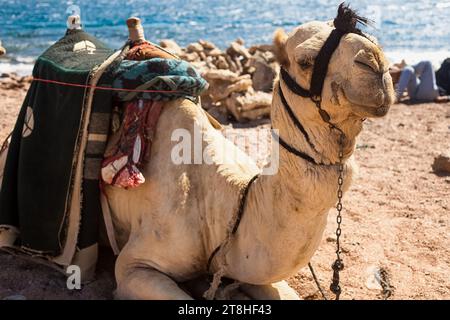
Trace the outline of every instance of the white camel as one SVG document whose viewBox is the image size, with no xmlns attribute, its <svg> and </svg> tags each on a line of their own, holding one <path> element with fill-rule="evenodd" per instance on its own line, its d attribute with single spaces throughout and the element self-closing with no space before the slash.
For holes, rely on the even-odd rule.
<svg viewBox="0 0 450 320">
<path fill-rule="evenodd" d="M 191 280 L 201 278 L 209 272 L 217 273 L 240 283 L 240 294 L 253 299 L 298 299 L 298 294 L 283 281 L 294 274 L 308 263 L 319 245 L 326 225 L 328 211 L 336 204 L 339 161 L 339 131 L 330 128 L 320 115 L 317 105 L 310 98 L 301 97 L 294 93 L 284 77 L 275 81 L 271 114 L 272 125 L 286 144 L 279 149 L 279 171 L 273 175 L 261 175 L 249 185 L 253 177 L 261 172 L 254 162 L 214 128 L 205 112 L 190 100 L 179 99 L 165 104 L 157 126 L 157 134 L 152 145 L 151 160 L 143 170 L 147 182 L 138 188 L 126 190 L 111 186 L 106 188 L 114 226 L 120 250 L 115 269 L 117 284 L 116 297 L 122 299 L 192 299 L 196 288 L 186 286 Z M 355 33 L 345 33 L 331 56 L 321 92 L 321 108 L 330 116 L 331 122 L 345 134 L 343 146 L 344 176 L 343 190 L 347 190 L 356 169 L 351 156 L 355 148 L 355 139 L 362 129 L 364 118 L 384 116 L 393 102 L 394 93 L 386 59 L 380 48 L 365 36 Z M 274 40 L 278 60 L 289 78 L 303 88 L 309 89 L 317 55 L 334 29 L 331 23 L 309 22 L 297 28 L 288 36 L 281 30 L 276 32 Z M 202 148 L 208 161 L 197 164 L 175 164 L 172 157 L 179 142 L 171 140 L 172 134 L 181 128 L 195 137 L 194 130 L 200 130 Z M 242 193 L 248 185 L 248 195 L 244 204 L 242 218 L 235 234 L 229 238 L 229 229 L 234 226 Z M 213 251 L 227 240 L 227 246 L 213 257 L 210 270 L 206 270 Z M 303 133 L 295 124 L 293 117 L 297 118 L 304 128 Z M 231 153 L 240 156 L 229 162 Z M 292 109 L 294 116 L 289 114 L 286 104 Z M 292 149 L 303 155 L 298 157 Z"/>
<path fill-rule="evenodd" d="M 227 236 L 227 231 L 238 210 L 240 195 L 252 177 L 260 172 L 254 162 L 244 155 L 233 163 L 222 163 L 229 153 L 236 153 L 236 147 L 211 125 L 204 111 L 189 100 L 178 99 L 165 105 L 157 127 L 157 135 L 152 147 L 151 162 L 143 169 L 147 182 L 141 187 L 131 190 L 110 187 L 106 189 L 121 250 L 116 263 L 117 297 L 124 299 L 192 299 L 190 293 L 179 284 L 207 273 L 208 258 Z M 303 98 L 293 93 L 283 80 L 277 80 L 274 87 L 271 115 L 272 125 L 289 145 L 324 165 L 316 165 L 280 147 L 280 168 L 276 175 L 261 175 L 250 187 L 241 222 L 226 251 L 212 259 L 211 271 L 215 272 L 222 268 L 223 276 L 241 282 L 240 290 L 248 296 L 257 299 L 298 299 L 298 294 L 283 281 L 294 274 L 309 262 L 320 242 L 326 225 L 328 211 L 337 201 L 339 134 L 323 121 L 315 104 L 308 98 Z M 355 139 L 360 132 L 365 118 L 385 116 L 394 99 L 392 81 L 388 72 L 388 63 L 382 51 L 374 42 L 359 34 L 349 33 L 343 36 L 329 63 L 323 88 L 321 106 L 345 135 L 343 154 L 345 179 L 344 190 L 348 190 L 355 168 L 351 155 L 355 148 Z M 274 42 L 280 64 L 301 87 L 308 89 L 316 56 L 333 29 L 331 23 L 311 22 L 300 26 L 288 36 L 282 31 L 276 31 Z M 193 137 L 195 127 L 201 128 L 203 149 L 213 163 L 175 165 L 170 156 L 178 142 L 171 140 L 172 132 L 181 128 L 189 131 Z M 310 144 L 294 124 L 281 101 L 278 87 L 279 83 L 289 105 L 309 136 Z"/>
</svg>

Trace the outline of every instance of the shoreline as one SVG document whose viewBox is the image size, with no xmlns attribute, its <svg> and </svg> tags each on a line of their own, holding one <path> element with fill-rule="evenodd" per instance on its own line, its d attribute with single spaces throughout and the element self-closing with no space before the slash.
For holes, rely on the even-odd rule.
<svg viewBox="0 0 450 320">
<path fill-rule="evenodd" d="M 429 49 L 424 50 L 420 49 L 393 49 L 391 50 L 384 50 L 386 56 L 391 63 L 395 63 L 399 62 L 403 59 L 409 64 L 413 64 L 423 60 L 430 60 L 434 68 L 437 70 L 445 59 L 450 57 L 450 49 L 441 49 L 437 50 Z M 35 61 L 38 57 L 24 56 L 26 57 L 12 55 L 7 53 L 2 57 L 0 57 L 0 73 L 14 73 L 20 76 L 27 76 L 31 75 Z M 222 50 L 226 50 L 227 46 L 225 45 L 218 45 L 216 46 Z M 264 45 L 270 45 L 269 43 Z M 258 44 L 253 46 L 259 46 Z M 159 42 L 166 41 L 162 40 Z"/>
<path fill-rule="evenodd" d="M 160 46 L 192 64 L 209 83 L 210 87 L 201 97 L 203 108 L 222 123 L 227 123 L 234 120 L 244 123 L 269 117 L 271 104 L 271 91 L 280 66 L 275 58 L 272 44 L 265 44 L 246 46 L 244 39 L 238 38 L 224 49 L 209 41 L 199 40 L 182 47 L 173 40 L 166 39 L 159 42 Z M 426 52 L 417 52 L 410 56 L 408 63 L 413 63 L 422 58 L 434 59 L 435 71 L 439 66 L 436 62 L 437 57 L 444 58 L 448 51 L 442 50 L 431 54 L 431 57 L 426 57 Z M 9 79 L 16 83 L 11 86 L 23 86 L 22 81 L 29 81 L 30 77 L 22 74 L 0 72 L 0 80 Z M 400 62 L 405 56 L 403 50 L 391 54 L 397 57 L 395 62 Z"/>
</svg>

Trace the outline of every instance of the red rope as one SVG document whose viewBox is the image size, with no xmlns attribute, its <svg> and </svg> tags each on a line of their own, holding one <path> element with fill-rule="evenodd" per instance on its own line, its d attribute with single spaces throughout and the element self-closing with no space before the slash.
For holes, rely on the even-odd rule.
<svg viewBox="0 0 450 320">
<path fill-rule="evenodd" d="M 147 93 L 184 93 L 183 91 L 171 90 L 147 90 L 133 89 L 117 88 L 98 86 L 87 85 L 74 83 L 65 82 L 53 80 L 43 79 L 33 77 L 33 81 L 37 81 L 40 82 L 60 85 L 76 87 L 85 88 L 89 88 L 101 90 L 112 91 L 138 92 Z"/>
</svg>

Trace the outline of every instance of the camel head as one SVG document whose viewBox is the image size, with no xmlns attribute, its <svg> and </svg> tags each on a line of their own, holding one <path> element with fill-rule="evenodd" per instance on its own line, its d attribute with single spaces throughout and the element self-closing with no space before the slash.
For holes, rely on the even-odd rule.
<svg viewBox="0 0 450 320">
<path fill-rule="evenodd" d="M 389 73 L 389 64 L 381 49 L 372 38 L 361 33 L 346 33 L 340 40 L 337 47 L 331 56 L 322 89 L 322 107 L 331 117 L 336 122 L 341 122 L 349 118 L 363 119 L 367 117 L 381 117 L 387 114 L 390 106 L 394 101 L 394 91 L 391 77 Z M 283 30 L 279 30 L 275 33 L 274 44 L 277 58 L 280 64 L 302 88 L 309 90 L 316 57 L 334 28 L 333 22 L 322 22 L 314 21 L 299 26 L 288 36 Z"/>
</svg>

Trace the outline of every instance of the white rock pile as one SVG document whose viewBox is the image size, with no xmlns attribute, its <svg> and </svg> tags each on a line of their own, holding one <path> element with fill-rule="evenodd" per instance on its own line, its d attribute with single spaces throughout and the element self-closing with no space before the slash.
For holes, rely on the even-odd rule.
<svg viewBox="0 0 450 320">
<path fill-rule="evenodd" d="M 182 48 L 172 40 L 164 40 L 159 43 L 162 47 L 194 65 L 201 74 L 209 83 L 210 87 L 201 97 L 203 107 L 215 116 L 221 118 L 231 116 L 238 121 L 243 122 L 258 119 L 269 116 L 272 97 L 271 93 L 273 84 L 279 66 L 275 58 L 272 45 L 261 45 L 245 48 L 243 39 L 236 39 L 224 52 L 211 42 L 203 40 L 189 44 L 186 48 Z"/>
</svg>

